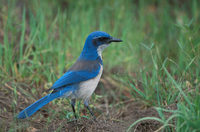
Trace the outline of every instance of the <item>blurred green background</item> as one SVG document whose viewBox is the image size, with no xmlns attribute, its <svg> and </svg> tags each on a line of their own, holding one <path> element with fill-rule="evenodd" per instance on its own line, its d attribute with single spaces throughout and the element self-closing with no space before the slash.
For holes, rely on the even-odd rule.
<svg viewBox="0 0 200 132">
<path fill-rule="evenodd" d="M 28 0 L 0 0 L 0 80 L 1 102 L 4 102 L 5 97 L 11 97 L 8 104 L 12 107 L 11 113 L 9 118 L 13 117 L 19 110 L 19 105 L 23 108 L 47 93 L 42 93 L 51 86 L 54 81 L 58 78 L 75 62 L 81 51 L 87 36 L 92 32 L 97 30 L 104 31 L 123 40 L 122 44 L 113 44 L 103 52 L 104 70 L 103 83 L 107 80 L 112 79 L 119 88 L 118 95 L 114 94 L 116 90 L 111 88 L 110 95 L 106 93 L 105 84 L 98 86 L 103 89 L 100 94 L 93 97 L 98 100 L 99 96 L 103 94 L 107 97 L 111 95 L 113 99 L 110 105 L 112 108 L 112 104 L 123 100 L 134 99 L 142 101 L 147 106 L 155 106 L 159 108 L 158 112 L 164 125 L 163 130 L 172 131 L 200 131 L 200 91 L 200 76 L 200 4 L 198 0 L 121 0 L 87 0 L 83 1 L 79 0 Z M 163 109 L 172 104 L 176 104 L 176 109 L 170 110 L 173 116 L 167 120 L 164 116 Z M 19 95 L 23 96 L 23 98 L 32 98 L 33 101 L 21 103 Z M 10 110 L 2 104 L 0 112 L 3 115 Z M 10 125 L 9 129 L 15 129 L 15 125 Z M 169 125 L 173 125 L 173 129 L 169 129 Z M 97 106 L 99 102 L 93 101 Z M 62 105 L 57 106 L 62 108 Z"/>
</svg>

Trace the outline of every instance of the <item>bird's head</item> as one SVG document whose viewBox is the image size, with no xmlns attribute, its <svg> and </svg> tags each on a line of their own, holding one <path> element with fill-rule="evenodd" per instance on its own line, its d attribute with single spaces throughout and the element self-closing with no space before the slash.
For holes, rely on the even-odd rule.
<svg viewBox="0 0 200 132">
<path fill-rule="evenodd" d="M 93 56 L 92 58 L 96 56 L 100 56 L 101 58 L 101 54 L 104 49 L 110 45 L 110 43 L 115 42 L 122 42 L 122 40 L 115 38 L 109 35 L 108 33 L 100 31 L 94 31 L 96 32 L 92 32 L 87 38 L 82 52 L 82 55 L 87 55 L 85 56 L 89 55 L 90 57 Z"/>
</svg>

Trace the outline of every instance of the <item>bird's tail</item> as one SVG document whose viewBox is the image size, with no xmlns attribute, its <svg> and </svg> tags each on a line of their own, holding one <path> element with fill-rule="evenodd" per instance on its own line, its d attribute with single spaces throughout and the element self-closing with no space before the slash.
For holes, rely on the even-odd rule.
<svg viewBox="0 0 200 132">
<path fill-rule="evenodd" d="M 62 96 L 66 93 L 73 90 L 67 88 L 62 90 L 49 94 L 46 96 L 38 100 L 34 103 L 29 106 L 19 113 L 17 117 L 19 119 L 23 119 L 27 117 L 29 117 L 35 113 L 37 111 L 45 105 L 49 103 L 51 101 Z"/>
</svg>

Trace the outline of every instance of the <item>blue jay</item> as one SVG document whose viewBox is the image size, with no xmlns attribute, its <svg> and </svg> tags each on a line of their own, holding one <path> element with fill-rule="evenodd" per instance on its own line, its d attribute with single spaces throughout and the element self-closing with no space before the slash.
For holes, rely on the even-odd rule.
<svg viewBox="0 0 200 132">
<path fill-rule="evenodd" d="M 23 119 L 32 115 L 42 107 L 47 104 L 51 101 L 57 98 L 61 98 L 62 97 L 71 99 L 71 104 L 74 115 L 76 119 L 77 119 L 75 111 L 75 107 L 76 99 L 83 99 L 85 107 L 87 108 L 91 115 L 95 118 L 95 117 L 91 110 L 89 106 L 89 99 L 92 94 L 96 88 L 102 74 L 103 68 L 102 55 L 102 51 L 107 47 L 108 47 L 111 42 L 122 42 L 122 40 L 118 39 L 115 38 L 109 35 L 108 33 L 100 31 L 95 31 L 90 34 L 87 38 L 83 49 L 78 59 L 77 60 L 67 72 L 56 81 L 50 89 L 52 92 L 46 96 L 40 99 L 26 108 L 18 114 L 17 118 L 22 119 Z"/>
</svg>

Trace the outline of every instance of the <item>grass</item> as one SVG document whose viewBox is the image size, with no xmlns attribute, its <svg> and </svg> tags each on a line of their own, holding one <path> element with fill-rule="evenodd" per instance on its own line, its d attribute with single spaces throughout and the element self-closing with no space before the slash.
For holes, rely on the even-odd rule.
<svg viewBox="0 0 200 132">
<path fill-rule="evenodd" d="M 13 116 L 18 111 L 16 108 L 19 104 L 20 94 L 34 101 L 38 99 L 37 94 L 40 97 L 47 93 L 40 92 L 49 88 L 52 84 L 58 78 L 73 64 L 80 53 L 84 44 L 84 40 L 90 32 L 97 30 L 105 31 L 123 40 L 123 44 L 114 44 L 104 51 L 103 55 L 105 71 L 107 75 L 120 82 L 121 91 L 125 86 L 128 87 L 132 97 L 120 96 L 119 100 L 130 98 L 134 98 L 144 102 L 145 105 L 150 107 L 155 106 L 161 118 L 153 117 L 145 117 L 137 121 L 130 126 L 129 130 L 140 121 L 148 119 L 154 119 L 160 121 L 163 125 L 161 129 L 168 131 L 199 131 L 200 115 L 200 104 L 199 100 L 200 96 L 199 88 L 200 62 L 200 53 L 199 24 L 200 20 L 199 15 L 200 9 L 198 0 L 186 1 L 182 2 L 176 1 L 171 2 L 154 0 L 152 1 L 133 1 L 129 0 L 125 1 L 120 0 L 100 1 L 96 0 L 92 1 L 67 1 L 62 0 L 58 1 L 26 1 L 10 0 L 7 1 L 1 0 L 0 11 L 0 75 L 1 85 L 0 89 L 6 95 L 13 96 L 12 102 Z M 64 116 L 69 119 L 73 116 L 67 105 L 66 109 L 61 112 L 60 117 Z M 9 129 L 12 130 L 18 129 L 15 119 Z M 119 72 L 112 73 L 111 70 L 119 68 L 123 68 L 123 75 Z M 167 107 L 173 104 L 177 105 L 175 109 L 168 111 Z M 63 102 L 59 101 L 52 102 L 59 107 L 62 107 Z M 56 113 L 50 118 L 47 119 L 51 122 L 58 111 L 51 110 Z M 166 111 L 172 114 L 168 117 L 164 116 Z M 6 109 L 1 109 L 0 113 L 6 112 Z M 94 96 L 95 101 L 98 100 L 98 96 Z M 11 94 L 8 87 L 14 91 Z M 32 91 L 26 91 L 26 86 Z M 84 107 L 79 103 L 79 109 Z M 136 77 L 132 76 L 136 73 Z M 114 96 L 112 98 L 119 98 Z"/>
</svg>

